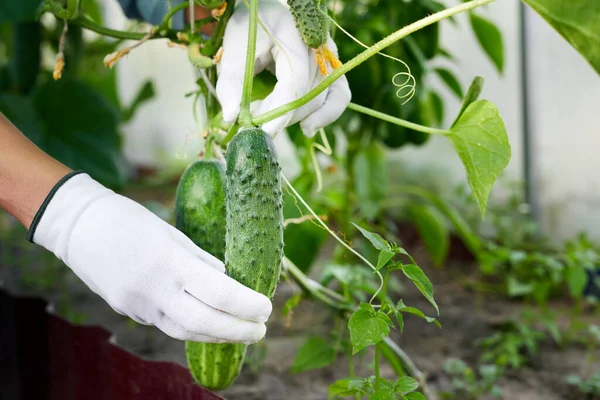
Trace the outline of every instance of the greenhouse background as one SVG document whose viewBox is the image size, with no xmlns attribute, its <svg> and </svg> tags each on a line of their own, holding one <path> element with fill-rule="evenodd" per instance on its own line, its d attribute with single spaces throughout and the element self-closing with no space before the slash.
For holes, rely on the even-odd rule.
<svg viewBox="0 0 600 400">
<path fill-rule="evenodd" d="M 457 56 L 455 72 L 462 85 L 466 86 L 476 76 L 486 77 L 482 96 L 496 104 L 504 120 L 512 148 L 512 159 L 501 180 L 492 191 L 492 197 L 502 198 L 507 194 L 503 184 L 516 182 L 522 185 L 532 205 L 532 210 L 544 233 L 557 244 L 582 232 L 588 233 L 593 240 L 600 241 L 600 160 L 596 153 L 600 147 L 600 81 L 591 66 L 556 32 L 535 12 L 517 1 L 500 1 L 486 7 L 485 16 L 495 22 L 500 29 L 504 40 L 504 72 L 500 74 L 482 51 L 470 30 L 467 16 L 456 16 L 457 25 L 447 21 L 441 22 L 441 45 Z M 179 94 L 189 91 L 196 79 L 192 70 L 185 62 L 185 53 L 168 50 L 163 42 L 149 44 L 117 65 L 121 96 L 127 105 L 147 78 L 153 79 L 158 95 L 141 108 L 131 123 L 124 127 L 126 138 L 125 152 L 133 162 L 161 165 L 165 163 L 184 165 L 201 141 L 194 129 L 195 123 L 188 111 L 193 99 L 185 99 Z M 392 156 L 402 162 L 402 167 L 428 174 L 433 181 L 443 182 L 448 188 L 466 184 L 464 169 L 448 141 L 441 137 L 434 137 L 423 147 L 406 147 Z M 458 110 L 460 102 L 440 80 L 432 80 L 421 85 L 430 85 L 441 93 L 448 108 L 444 124 L 450 125 L 454 117 L 450 110 Z M 126 21 L 115 0 L 104 0 L 108 25 L 121 28 Z M 294 163 L 285 152 L 285 142 L 278 145 L 289 171 L 294 172 Z M 444 60 L 435 62 L 433 66 L 449 64 Z M 286 140 L 281 134 L 280 143 Z M 166 108 L 168 112 L 156 112 Z"/>
</svg>

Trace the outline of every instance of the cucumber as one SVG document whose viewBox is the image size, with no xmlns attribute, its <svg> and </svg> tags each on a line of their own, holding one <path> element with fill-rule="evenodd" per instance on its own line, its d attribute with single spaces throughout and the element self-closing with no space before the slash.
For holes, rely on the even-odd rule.
<svg viewBox="0 0 600 400">
<path fill-rule="evenodd" d="M 272 299 L 280 277 L 283 252 L 283 203 L 280 176 L 280 168 L 271 139 L 265 132 L 258 128 L 239 131 L 229 144 L 226 155 L 227 172 L 224 180 L 221 164 L 214 162 L 199 161 L 188 168 L 182 177 L 177 191 L 176 206 L 176 225 L 198 245 L 218 257 L 224 256 L 227 274 L 234 279 L 248 287 L 263 294 Z M 186 342 L 186 353 L 188 365 L 195 380 L 202 386 L 212 390 L 221 390 L 230 386 L 240 373 L 248 345 L 240 344 L 215 344 Z M 223 232 L 223 219 L 226 219 L 226 232 Z"/>
<path fill-rule="evenodd" d="M 226 230 L 224 222 L 226 215 L 225 192 L 226 191 L 224 166 L 216 160 L 200 160 L 190 165 L 183 173 L 177 189 L 175 205 L 175 219 L 176 227 L 189 237 L 195 244 L 221 260 L 224 260 Z M 243 344 L 232 343 L 220 344 L 193 342 L 186 342 L 185 347 L 188 366 L 193 377 L 198 384 L 210 390 L 221 390 L 230 386 L 240 373 L 243 363 L 247 346 Z"/>
<path fill-rule="evenodd" d="M 323 12 L 327 13 L 326 0 L 286 0 L 302 39 L 308 46 L 316 49 L 326 42 L 329 29 L 329 20 Z"/>
<path fill-rule="evenodd" d="M 283 205 L 280 175 L 281 168 L 277 160 L 275 150 L 270 137 L 261 128 L 243 129 L 233 138 L 228 147 L 226 155 L 227 167 L 226 177 L 227 187 L 227 222 L 225 263 L 228 275 L 250 288 L 272 299 L 280 277 L 283 252 Z"/>
<path fill-rule="evenodd" d="M 223 223 L 226 214 L 225 203 L 225 175 L 223 165 L 216 160 L 199 160 L 190 165 L 181 176 L 176 193 L 175 206 L 175 226 L 191 239 L 194 243 L 220 260 L 224 260 L 225 242 L 225 227 Z"/>
</svg>

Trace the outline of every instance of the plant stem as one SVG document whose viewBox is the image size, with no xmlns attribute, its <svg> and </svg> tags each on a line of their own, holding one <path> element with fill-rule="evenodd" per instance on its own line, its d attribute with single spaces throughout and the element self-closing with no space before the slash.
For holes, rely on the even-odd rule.
<svg viewBox="0 0 600 400">
<path fill-rule="evenodd" d="M 390 338 L 387 337 L 379 344 L 386 347 L 381 349 L 381 353 L 387 359 L 392 356 L 395 358 L 389 363 L 393 364 L 400 363 L 407 376 L 411 376 L 419 382 L 421 389 L 428 400 L 438 400 L 437 394 L 432 388 L 428 387 L 426 380 L 426 375 L 421 371 L 418 368 L 409 356 Z M 310 296 L 321 301 L 326 305 L 337 311 L 344 311 L 353 309 L 352 305 L 348 305 L 347 301 L 336 298 L 328 298 L 322 293 L 318 293 L 325 289 L 319 283 L 309 278 L 303 273 L 288 259 L 284 256 L 283 261 L 283 266 L 293 280 Z M 349 354 L 349 375 L 354 377 L 354 370 L 353 357 Z"/>
<path fill-rule="evenodd" d="M 421 132 L 431 134 L 442 134 L 442 135 L 450 133 L 448 130 L 437 129 L 414 123 L 395 117 L 389 115 L 360 105 L 354 103 L 350 103 L 347 108 L 382 120 L 393 124 L 415 130 Z"/>
<path fill-rule="evenodd" d="M 141 40 L 147 35 L 146 33 L 136 32 L 120 31 L 107 28 L 97 24 L 83 15 L 79 15 L 77 18 L 73 19 L 70 23 L 95 32 L 104 36 L 128 40 Z M 161 31 L 157 30 L 150 39 L 165 38 L 176 39 L 176 32 L 171 30 Z"/>
<path fill-rule="evenodd" d="M 257 125 L 263 124 L 300 107 L 306 104 L 317 96 L 343 75 L 379 52 L 406 36 L 432 24 L 452 16 L 478 7 L 492 2 L 495 0 L 473 0 L 438 12 L 411 24 L 395 32 L 388 36 L 350 60 L 334 71 L 318 85 L 306 94 L 300 98 L 287 104 L 281 106 L 254 118 L 253 123 Z"/>
<path fill-rule="evenodd" d="M 242 127 L 247 127 L 252 126 L 252 116 L 250 110 L 250 106 L 252 91 L 252 87 L 254 75 L 256 46 L 258 19 L 258 0 L 250 0 L 250 17 L 248 36 L 247 53 L 244 80 L 244 84 L 241 103 L 239 120 Z"/>
<path fill-rule="evenodd" d="M 281 179 L 285 182 L 292 193 L 313 216 L 320 225 L 335 239 L 343 246 L 360 259 L 374 271 L 377 275 L 381 283 L 379 287 L 370 300 L 371 304 L 377 297 L 381 290 L 383 286 L 383 277 L 382 275 L 371 262 L 370 262 L 361 254 L 350 246 L 336 235 L 319 217 L 306 202 L 284 175 L 285 174 L 281 173 Z"/>
<path fill-rule="evenodd" d="M 297 284 L 307 293 L 312 297 L 321 301 L 327 305 L 337 310 L 344 310 L 351 311 L 354 309 L 354 305 L 348 302 L 340 295 L 322 286 L 318 283 L 310 279 L 304 274 L 301 271 L 293 262 L 286 257 L 284 257 L 282 261 L 284 269 Z"/>
<path fill-rule="evenodd" d="M 201 49 L 202 53 L 203 54 L 211 57 L 215 55 L 222 44 L 223 39 L 226 26 L 229 20 L 233 13 L 235 6 L 235 1 L 229 0 L 227 2 L 227 7 L 224 14 L 220 17 L 210 39 L 205 43 L 205 47 Z"/>
<path fill-rule="evenodd" d="M 376 385 L 380 377 L 380 351 L 379 344 L 375 345 L 375 350 L 374 369 L 376 381 Z"/>
<path fill-rule="evenodd" d="M 394 354 L 397 360 L 401 363 L 403 368 L 408 376 L 412 376 L 419 384 L 421 389 L 427 400 L 438 400 L 437 394 L 432 388 L 427 385 L 426 376 L 423 372 L 419 370 L 410 357 L 390 338 L 386 337 L 380 344 L 387 347 L 390 352 Z"/>
<path fill-rule="evenodd" d="M 169 28 L 169 23 L 174 15 L 178 12 L 184 10 L 189 6 L 188 2 L 185 1 L 175 7 L 171 8 L 165 15 L 160 25 L 161 29 L 165 29 Z M 193 23 L 192 26 L 194 26 Z"/>
</svg>

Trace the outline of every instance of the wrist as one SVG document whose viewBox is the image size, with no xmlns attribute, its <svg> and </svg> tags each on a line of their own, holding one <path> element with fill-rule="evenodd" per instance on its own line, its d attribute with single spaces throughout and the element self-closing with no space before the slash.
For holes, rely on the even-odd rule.
<svg viewBox="0 0 600 400">
<path fill-rule="evenodd" d="M 28 139 L 4 116 L 0 112 L 0 145 L 3 154 L 0 160 L 0 207 L 12 215 L 28 229 L 36 213 L 51 190 L 61 179 L 71 171 L 70 169 L 43 152 Z"/>
</svg>

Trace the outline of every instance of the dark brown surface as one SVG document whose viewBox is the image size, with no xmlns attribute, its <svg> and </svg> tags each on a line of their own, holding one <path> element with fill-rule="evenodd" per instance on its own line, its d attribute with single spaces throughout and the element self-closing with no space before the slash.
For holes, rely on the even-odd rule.
<svg viewBox="0 0 600 400">
<path fill-rule="evenodd" d="M 0 399 L 5 400 L 56 400 L 149 400 L 223 400 L 219 396 L 196 385 L 187 369 L 176 363 L 145 360 L 130 352 L 111 343 L 109 331 L 99 327 L 74 325 L 57 316 L 46 312 L 47 303 L 37 298 L 17 298 L 0 289 L 0 392 Z"/>
</svg>

